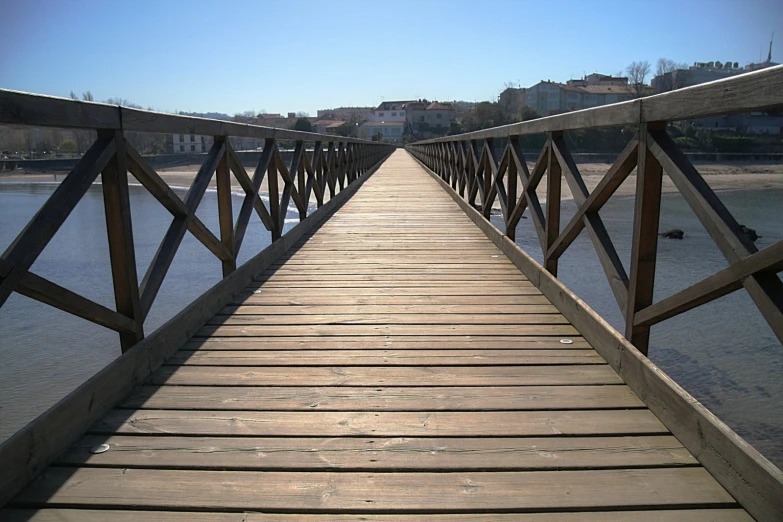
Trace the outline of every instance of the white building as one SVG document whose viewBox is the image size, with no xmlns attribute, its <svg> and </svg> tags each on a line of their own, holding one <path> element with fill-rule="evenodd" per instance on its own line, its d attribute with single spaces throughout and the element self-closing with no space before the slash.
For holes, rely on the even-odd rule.
<svg viewBox="0 0 783 522">
<path fill-rule="evenodd" d="M 213 141 L 212 137 L 188 134 L 172 134 L 172 152 L 177 153 L 200 153 L 207 152 Z"/>
<path fill-rule="evenodd" d="M 404 119 L 401 121 L 369 121 L 359 126 L 358 137 L 362 139 L 372 139 L 376 134 L 380 133 L 384 141 L 395 142 L 401 140 L 404 131 L 405 123 Z"/>
<path fill-rule="evenodd" d="M 368 115 L 368 121 L 381 122 L 404 122 L 406 119 L 406 105 L 413 102 L 409 101 L 390 101 L 382 103 Z"/>
<path fill-rule="evenodd" d="M 569 80 L 566 84 L 548 81 L 543 81 L 524 90 L 524 103 L 543 116 L 578 110 L 630 100 L 635 96 L 634 90 L 628 83 L 628 79 L 624 77 L 614 77 L 594 73 L 580 80 Z M 643 90 L 647 87 L 643 86 Z"/>
</svg>

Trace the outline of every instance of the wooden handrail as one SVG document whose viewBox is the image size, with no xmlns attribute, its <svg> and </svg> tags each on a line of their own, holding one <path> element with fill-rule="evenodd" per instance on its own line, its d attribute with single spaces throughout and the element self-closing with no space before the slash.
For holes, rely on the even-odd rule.
<svg viewBox="0 0 783 522">
<path fill-rule="evenodd" d="M 118 332 L 123 353 L 144 338 L 143 325 L 186 232 L 190 233 L 221 261 L 223 279 L 237 269 L 236 262 L 252 211 L 256 212 L 274 242 L 282 237 L 289 200 L 293 200 L 301 221 L 308 217 L 310 196 L 315 193 L 317 209 L 324 205 L 327 189 L 330 199 L 382 162 L 395 148 L 391 145 L 344 137 L 271 128 L 143 111 L 117 106 L 0 90 L 0 124 L 44 126 L 98 130 L 95 142 L 17 237 L 0 257 L 0 308 L 12 292 L 17 292 Z M 100 174 L 101 178 L 116 309 L 112 310 L 57 285 L 29 271 L 34 262 Z M 184 199 L 180 198 L 125 138 L 125 131 L 211 135 L 214 142 Z M 137 276 L 128 186 L 128 171 L 172 214 L 172 222 L 140 283 Z M 227 137 L 264 138 L 264 147 L 252 178 L 243 167 Z M 220 238 L 216 237 L 195 214 L 213 175 L 216 179 Z M 231 198 L 231 172 L 246 193 L 235 222 Z M 278 147 L 279 140 L 295 140 L 295 150 L 289 165 L 284 161 Z M 265 176 L 268 182 L 269 206 L 264 205 L 259 192 Z M 322 148 L 324 143 L 328 144 L 327 155 Z"/>
<path fill-rule="evenodd" d="M 189 134 L 211 136 L 225 136 L 313 142 L 372 143 L 362 139 L 259 126 L 219 120 L 170 114 L 99 103 L 0 89 L 0 124 L 35 126 L 80 129 L 104 129 L 171 134 Z"/>
<path fill-rule="evenodd" d="M 513 240 L 522 214 L 528 208 L 542 249 L 544 269 L 556 277 L 558 260 L 583 229 L 587 230 L 616 300 L 626 320 L 625 337 L 645 355 L 648 350 L 650 326 L 744 287 L 778 338 L 783 344 L 783 284 L 777 274 L 783 267 L 783 240 L 759 253 L 727 209 L 665 131 L 666 123 L 672 121 L 783 107 L 783 65 L 646 98 L 458 135 L 417 142 L 406 148 L 488 220 L 495 200 L 499 199 L 507 236 Z M 658 303 L 653 303 L 662 176 L 665 171 L 712 237 L 731 266 Z M 637 127 L 637 135 L 622 152 L 592 193 L 588 191 L 566 144 L 563 131 L 619 125 Z M 635 168 L 637 173 L 630 274 L 626 272 L 599 215 L 599 211 Z M 520 145 L 520 135 L 545 132 L 548 139 L 530 172 Z M 575 215 L 563 229 L 560 225 L 561 180 L 564 175 L 578 208 Z M 543 209 L 535 192 L 546 175 L 547 205 Z M 498 157 L 493 141 L 502 138 L 508 141 Z"/>
</svg>

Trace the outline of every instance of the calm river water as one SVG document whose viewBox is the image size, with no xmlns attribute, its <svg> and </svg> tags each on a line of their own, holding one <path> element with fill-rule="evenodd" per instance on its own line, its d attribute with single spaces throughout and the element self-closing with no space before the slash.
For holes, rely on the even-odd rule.
<svg viewBox="0 0 783 522">
<path fill-rule="evenodd" d="M 745 291 L 740 291 L 653 327 L 650 357 L 654 362 L 774 462 L 783 465 L 783 350 Z M 117 334 L 14 293 L 0 312 L 0 441 L 6 438 L 119 355 Z M 108 307 L 114 307 L 100 187 L 92 187 L 34 265 L 33 271 Z M 661 229 L 678 228 L 685 230 L 685 240 L 660 240 L 655 300 L 669 295 L 728 265 L 680 195 L 665 195 L 663 200 Z M 220 279 L 220 262 L 190 235 L 186 234 L 144 328 L 151 332 Z M 560 261 L 560 279 L 621 332 L 624 324 L 588 236 L 582 233 Z M 762 237 L 756 243 L 760 249 L 783 238 L 783 191 L 779 190 L 724 192 L 720 197 L 740 222 L 756 229 Z M 49 184 L 0 184 L 0 250 L 7 246 L 56 187 Z M 144 272 L 170 222 L 168 212 L 141 187 L 131 187 L 132 213 L 140 278 Z M 633 198 L 613 198 L 600 213 L 628 270 L 633 209 Z M 269 234 L 254 214 L 245 239 L 239 261 L 244 262 L 269 244 Z M 517 235 L 519 244 L 541 262 L 540 249 L 530 219 L 522 219 Z M 218 231 L 216 193 L 208 192 L 196 213 L 214 231 Z M 567 223 L 576 208 L 564 202 L 562 222 Z M 297 217 L 289 211 L 290 227 Z M 236 197 L 235 208 L 242 202 Z"/>
</svg>

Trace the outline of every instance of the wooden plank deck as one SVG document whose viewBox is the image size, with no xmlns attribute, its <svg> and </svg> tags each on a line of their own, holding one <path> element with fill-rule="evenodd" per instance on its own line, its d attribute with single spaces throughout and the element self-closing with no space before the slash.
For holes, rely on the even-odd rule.
<svg viewBox="0 0 783 522">
<path fill-rule="evenodd" d="M 2 520 L 133 520 L 262 521 L 314 520 L 328 514 L 331 520 L 528 520 L 562 522 L 589 520 L 752 520 L 736 502 L 673 436 L 567 321 L 470 220 L 407 153 L 398 150 L 337 214 L 214 318 L 168 362 L 0 512 Z M 111 449 L 94 455 L 89 449 L 105 442 Z"/>
</svg>

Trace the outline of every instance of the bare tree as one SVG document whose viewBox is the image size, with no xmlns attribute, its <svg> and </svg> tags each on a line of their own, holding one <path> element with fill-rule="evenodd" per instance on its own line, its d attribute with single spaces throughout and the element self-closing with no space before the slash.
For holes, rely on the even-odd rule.
<svg viewBox="0 0 783 522">
<path fill-rule="evenodd" d="M 104 103 L 114 105 L 118 105 L 130 108 L 139 109 L 143 109 L 143 107 L 128 100 L 123 98 L 117 97 L 107 99 Z"/>
<path fill-rule="evenodd" d="M 669 91 L 683 87 L 687 80 L 688 72 L 688 68 L 687 64 L 681 63 L 665 58 L 659 58 L 657 62 L 656 73 L 656 83 L 655 87 L 657 92 L 664 92 Z"/>
<path fill-rule="evenodd" d="M 309 113 L 304 111 L 299 111 L 296 113 L 296 117 L 299 118 L 305 118 L 309 117 Z"/>
<path fill-rule="evenodd" d="M 91 92 L 89 90 L 84 93 L 83 92 L 82 99 L 85 101 L 94 101 L 94 98 Z"/>
<path fill-rule="evenodd" d="M 636 97 L 641 97 L 645 80 L 649 74 L 651 69 L 651 64 L 647 61 L 641 61 L 637 62 L 633 62 L 626 67 L 626 71 L 628 78 Z"/>
<path fill-rule="evenodd" d="M 77 95 L 71 89 L 70 94 L 70 98 L 74 100 L 78 100 L 79 99 Z"/>
</svg>

